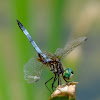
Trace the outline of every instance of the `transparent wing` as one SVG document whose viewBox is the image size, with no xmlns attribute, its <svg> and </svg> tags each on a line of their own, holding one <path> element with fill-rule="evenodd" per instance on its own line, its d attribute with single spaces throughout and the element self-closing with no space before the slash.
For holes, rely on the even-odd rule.
<svg viewBox="0 0 100 100">
<path fill-rule="evenodd" d="M 52 58 L 56 58 L 56 55 L 52 53 L 44 51 L 43 53 L 45 54 L 47 58 L 52 59 Z"/>
<path fill-rule="evenodd" d="M 81 37 L 69 43 L 62 49 L 63 48 L 58 48 L 55 53 L 55 54 L 60 60 L 64 58 L 66 56 L 73 50 L 78 46 L 83 43 L 83 42 L 87 40 L 87 37 Z"/>
<path fill-rule="evenodd" d="M 32 83 L 37 82 L 40 78 L 42 71 L 44 67 L 44 65 L 40 62 L 36 59 L 38 58 L 32 58 L 25 64 L 24 69 L 24 78 L 28 83 Z"/>
</svg>

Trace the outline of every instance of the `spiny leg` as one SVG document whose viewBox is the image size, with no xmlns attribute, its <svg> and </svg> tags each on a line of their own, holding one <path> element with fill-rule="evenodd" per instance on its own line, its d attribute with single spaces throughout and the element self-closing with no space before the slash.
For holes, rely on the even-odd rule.
<svg viewBox="0 0 100 100">
<path fill-rule="evenodd" d="M 58 86 L 59 84 L 59 80 L 60 78 L 58 73 L 58 75 Z"/>
<path fill-rule="evenodd" d="M 62 85 L 62 81 L 59 73 L 58 75 L 58 85 Z"/>
<path fill-rule="evenodd" d="M 50 78 L 46 83 L 45 81 L 45 85 L 50 92 L 51 93 L 52 93 L 49 88 L 48 88 L 46 84 L 51 80 L 55 77 Z"/>
<path fill-rule="evenodd" d="M 54 85 L 54 84 L 57 79 L 58 78 L 54 78 L 54 80 L 52 84 L 52 89 L 54 92 L 54 88 L 53 90 L 54 86 L 56 88 Z"/>
<path fill-rule="evenodd" d="M 55 76 L 54 80 L 52 84 L 52 89 L 54 92 L 53 88 L 55 87 L 56 88 L 54 85 L 55 81 L 56 83 L 57 78 L 56 75 L 58 74 L 55 74 Z"/>
<path fill-rule="evenodd" d="M 64 77 L 63 79 L 67 82 L 68 82 Z"/>
<path fill-rule="evenodd" d="M 60 85 L 62 85 L 62 79 L 60 77 Z"/>
</svg>

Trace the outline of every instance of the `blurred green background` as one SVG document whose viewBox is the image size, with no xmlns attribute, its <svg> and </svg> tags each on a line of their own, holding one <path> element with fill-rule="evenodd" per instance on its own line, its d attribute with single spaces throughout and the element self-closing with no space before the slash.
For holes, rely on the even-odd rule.
<svg viewBox="0 0 100 100">
<path fill-rule="evenodd" d="M 24 76 L 23 67 L 26 62 L 33 57 L 37 55 L 34 49 L 26 37 L 19 28 L 17 24 L 16 19 L 18 19 L 25 27 L 29 32 L 39 47 L 43 50 L 45 50 L 54 53 L 57 47 L 58 48 L 63 48 L 65 44 L 69 41 L 71 41 L 79 37 L 85 36 L 88 37 L 88 41 L 86 42 L 76 49 L 71 53 L 62 61 L 66 68 L 67 67 L 71 67 L 73 70 L 75 75 L 74 76 L 72 80 L 73 81 L 78 81 L 79 83 L 76 88 L 76 100 L 100 100 L 100 43 L 100 0 L 0 0 L 0 100 L 48 100 L 50 94 L 44 84 L 53 74 L 47 69 L 45 68 L 43 71 L 42 76 L 40 81 L 35 84 L 29 84 L 24 80 Z M 49 86 L 51 85 L 50 83 Z"/>
</svg>

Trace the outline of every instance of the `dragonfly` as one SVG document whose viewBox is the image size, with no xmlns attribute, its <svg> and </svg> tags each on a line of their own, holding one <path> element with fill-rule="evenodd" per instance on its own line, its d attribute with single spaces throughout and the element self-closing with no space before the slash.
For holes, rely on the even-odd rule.
<svg viewBox="0 0 100 100">
<path fill-rule="evenodd" d="M 47 67 L 50 71 L 54 73 L 54 76 L 49 79 L 49 80 L 45 82 L 45 85 L 48 89 L 47 84 L 47 83 L 51 81 L 52 80 L 53 80 L 52 85 L 52 90 L 54 90 L 54 84 L 57 80 L 57 85 L 61 85 L 62 84 L 61 80 L 62 78 L 66 81 L 64 82 L 68 82 L 69 78 L 70 80 L 71 78 L 74 74 L 73 70 L 70 68 L 68 68 L 64 69 L 64 68 L 61 61 L 73 50 L 77 47 L 83 43 L 87 40 L 87 37 L 81 37 L 69 43 L 63 48 L 58 48 L 54 54 L 49 52 L 44 52 L 40 50 L 40 49 L 32 38 L 28 31 L 25 28 L 19 20 L 17 20 L 17 23 L 19 27 L 26 36 L 30 42 L 33 46 L 38 55 L 37 57 L 34 57 L 29 60 L 24 66 L 24 79 L 29 83 L 34 83 L 38 81 L 40 79 L 42 71 L 43 71 L 44 67 Z M 51 92 L 49 89 L 48 90 Z"/>
</svg>

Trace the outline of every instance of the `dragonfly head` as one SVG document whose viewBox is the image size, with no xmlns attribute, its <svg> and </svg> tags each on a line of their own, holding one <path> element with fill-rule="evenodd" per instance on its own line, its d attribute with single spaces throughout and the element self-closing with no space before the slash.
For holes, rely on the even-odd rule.
<svg viewBox="0 0 100 100">
<path fill-rule="evenodd" d="M 74 74 L 71 68 L 66 68 L 68 69 L 65 69 L 63 74 L 63 78 L 69 80 L 73 75 Z"/>
</svg>

